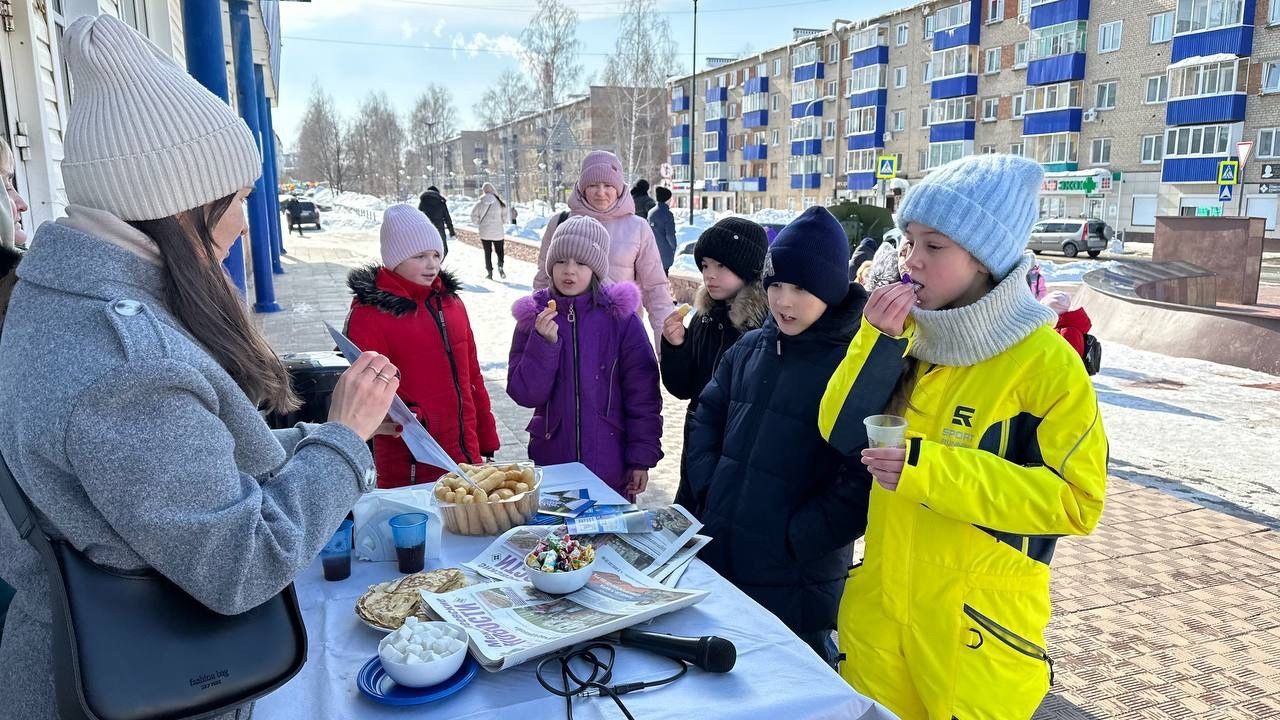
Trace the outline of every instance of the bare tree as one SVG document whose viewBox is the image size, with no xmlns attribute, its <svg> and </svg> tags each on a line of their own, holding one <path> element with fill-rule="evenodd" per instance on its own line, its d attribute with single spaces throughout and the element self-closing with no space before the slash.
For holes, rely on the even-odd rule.
<svg viewBox="0 0 1280 720">
<path fill-rule="evenodd" d="M 474 110 L 485 128 L 493 128 L 512 121 L 529 111 L 538 107 L 538 95 L 519 72 L 509 68 L 503 72 L 494 85 L 488 88 L 482 95 L 480 101 L 475 104 Z"/>
<path fill-rule="evenodd" d="M 657 167 L 666 138 L 667 122 L 664 89 L 667 78 L 674 72 L 676 47 L 672 39 L 669 22 L 658 10 L 656 0 L 625 0 L 614 56 L 604 72 L 604 85 L 617 94 L 617 102 L 611 104 L 612 130 L 624 172 L 631 181 L 650 173 Z"/>
<path fill-rule="evenodd" d="M 537 8 L 532 19 L 521 35 L 526 60 L 544 108 L 552 108 L 573 90 L 573 85 L 582 75 L 582 66 L 577 62 L 581 44 L 577 37 L 578 14 L 560 0 L 538 0 Z"/>
<path fill-rule="evenodd" d="M 404 154 L 404 132 L 397 114 L 384 93 L 370 93 L 363 102 L 356 116 L 346 130 L 346 144 L 349 149 L 350 164 L 349 169 L 353 184 L 361 192 L 387 198 L 401 199 L 406 185 L 403 162 Z"/>
<path fill-rule="evenodd" d="M 299 173 L 306 179 L 316 181 L 325 180 L 334 191 L 342 192 L 345 179 L 345 149 L 340 117 L 334 108 L 332 98 L 326 94 L 318 83 L 313 84 L 311 97 L 298 134 L 296 145 Z"/>
<path fill-rule="evenodd" d="M 410 114 L 406 125 L 408 149 L 405 154 L 405 172 L 411 183 L 420 181 L 424 176 L 430 177 L 432 182 L 441 168 L 444 156 L 441 147 L 444 141 L 455 133 L 457 128 L 457 115 L 449 91 L 443 86 L 430 84 L 418 98 Z"/>
</svg>

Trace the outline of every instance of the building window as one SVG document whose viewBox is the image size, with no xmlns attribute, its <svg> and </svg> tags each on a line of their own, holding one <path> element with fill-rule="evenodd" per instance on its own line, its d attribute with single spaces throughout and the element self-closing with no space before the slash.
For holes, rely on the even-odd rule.
<svg viewBox="0 0 1280 720">
<path fill-rule="evenodd" d="M 846 170 L 851 173 L 866 172 L 874 171 L 876 167 L 876 157 L 877 151 L 873 149 L 867 150 L 855 150 L 846 152 Z"/>
<path fill-rule="evenodd" d="M 998 98 L 985 98 L 982 102 L 982 116 L 983 122 L 992 122 L 997 121 L 999 100 Z"/>
<path fill-rule="evenodd" d="M 720 133 L 716 132 L 708 132 L 703 134 L 704 141 L 703 144 L 703 149 L 707 151 L 715 151 L 719 149 L 719 143 Z"/>
<path fill-rule="evenodd" d="M 1022 69 L 1027 67 L 1028 63 L 1028 55 L 1029 41 L 1022 41 L 1015 44 L 1015 55 L 1013 68 L 1018 69 Z"/>
<path fill-rule="evenodd" d="M 995 145 L 985 145 L 981 147 L 980 152 L 985 155 L 996 154 L 997 150 Z"/>
<path fill-rule="evenodd" d="M 917 160 L 917 169 L 922 172 L 928 168 L 928 151 L 923 149 L 918 151 Z"/>
<path fill-rule="evenodd" d="M 773 62 L 773 71 L 772 75 L 775 77 L 781 76 L 782 72 L 782 58 L 775 58 Z"/>
<path fill-rule="evenodd" d="M 1280 92 L 1280 62 L 1268 62 L 1263 64 L 1263 82 L 1262 93 L 1271 93 Z M 1280 0 L 1277 0 L 1275 4 L 1280 5 Z"/>
<path fill-rule="evenodd" d="M 1178 0 L 1176 15 L 1175 34 L 1183 34 L 1242 24 L 1244 19 L 1245 0 Z"/>
<path fill-rule="evenodd" d="M 780 130 L 774 129 L 772 132 L 771 144 L 774 146 L 778 146 L 780 143 Z"/>
<path fill-rule="evenodd" d="M 1024 153 L 1024 143 L 1014 143 L 1009 146 L 1009 154 L 1018 156 L 1022 156 Z"/>
<path fill-rule="evenodd" d="M 883 89 L 887 88 L 887 79 L 888 71 L 886 65 L 872 65 L 854 70 L 850 78 L 852 82 L 852 94 L 862 93 L 870 90 Z"/>
<path fill-rule="evenodd" d="M 145 36 L 149 34 L 146 9 L 145 0 L 120 0 L 119 4 L 120 14 L 122 20 Z"/>
<path fill-rule="evenodd" d="M 977 73 L 978 63 L 978 48 L 974 46 L 961 46 L 933 52 L 930 64 L 934 79 L 952 77 Z"/>
<path fill-rule="evenodd" d="M 906 127 L 906 110 L 893 110 L 893 122 L 892 127 L 894 131 L 898 132 L 905 131 Z"/>
<path fill-rule="evenodd" d="M 1280 23 L 1280 3 L 1272 1 L 1269 6 L 1268 23 L 1272 25 Z"/>
<path fill-rule="evenodd" d="M 966 156 L 966 141 L 954 141 L 952 142 L 930 143 L 929 147 L 928 168 L 936 168 Z"/>
<path fill-rule="evenodd" d="M 831 178 L 835 173 L 835 157 L 826 157 L 823 159 L 824 167 L 824 175 Z"/>
<path fill-rule="evenodd" d="M 1002 47 L 994 47 L 985 50 L 984 73 L 989 74 L 998 73 L 1000 69 Z"/>
<path fill-rule="evenodd" d="M 850 114 L 846 119 L 846 134 L 849 135 L 873 132 L 877 129 L 877 107 L 864 107 L 851 110 Z"/>
<path fill-rule="evenodd" d="M 985 4 L 987 11 L 987 23 L 996 23 L 1000 22 L 1004 19 L 1005 7 L 1005 0 L 986 0 Z"/>
<path fill-rule="evenodd" d="M 930 125 L 963 121 L 973 121 L 975 118 L 974 114 L 975 102 L 973 97 L 959 97 L 934 101 L 929 108 L 930 112 L 929 121 Z"/>
<path fill-rule="evenodd" d="M 1211 156 L 1225 156 L 1230 153 L 1232 146 L 1232 126 L 1228 124 L 1170 128 L 1165 132 L 1164 157 Z"/>
<path fill-rule="evenodd" d="M 933 69 L 932 62 L 927 61 L 922 64 L 922 76 L 921 83 L 928 83 L 932 81 L 933 77 Z"/>
<path fill-rule="evenodd" d="M 894 87 L 898 89 L 905 88 L 907 84 L 907 66 L 899 66 L 894 68 Z"/>
<path fill-rule="evenodd" d="M 1096 89 L 1094 108 L 1098 110 L 1107 110 L 1116 108 L 1116 99 L 1118 83 L 1115 80 L 1097 84 Z"/>
<path fill-rule="evenodd" d="M 931 110 L 930 106 L 921 107 L 921 117 L 920 128 L 928 128 L 930 125 L 930 116 Z"/>
<path fill-rule="evenodd" d="M 726 107 L 727 103 L 721 102 L 709 102 L 705 104 L 705 118 L 707 121 L 718 120 L 726 117 Z"/>
<path fill-rule="evenodd" d="M 1162 151 L 1163 147 L 1160 135 L 1148 135 L 1141 138 L 1141 162 L 1144 164 L 1157 164 L 1161 162 L 1163 154 Z"/>
<path fill-rule="evenodd" d="M 1239 61 L 1233 59 L 1227 62 L 1199 65 L 1176 69 L 1169 73 L 1171 79 L 1168 96 L 1175 99 L 1198 96 L 1217 95 L 1244 91 L 1243 74 L 1238 74 Z"/>
<path fill-rule="evenodd" d="M 1168 76 L 1163 74 L 1146 78 L 1146 89 L 1145 104 L 1154 104 L 1166 102 L 1168 95 Z"/>
<path fill-rule="evenodd" d="M 826 98 L 836 98 L 838 91 L 838 81 L 834 80 L 826 82 L 825 95 Z"/>
<path fill-rule="evenodd" d="M 1077 163 L 1077 153 L 1078 133 L 1058 133 L 1030 138 L 1031 148 L 1030 157 L 1040 164 Z"/>
<path fill-rule="evenodd" d="M 935 33 L 935 29 L 937 25 L 937 14 L 932 14 L 925 17 L 923 23 L 923 39 L 926 41 L 931 41 Z"/>
<path fill-rule="evenodd" d="M 895 45 L 899 47 L 905 46 L 909 40 L 910 23 L 901 23 L 896 26 L 895 33 Z"/>
<path fill-rule="evenodd" d="M 1097 138 L 1092 141 L 1091 162 L 1096 165 L 1105 165 L 1111 163 L 1111 155 L 1112 139 L 1108 138 Z"/>
<path fill-rule="evenodd" d="M 775 112 L 779 111 L 780 107 L 781 99 L 780 94 L 775 93 L 770 96 L 770 102 L 771 110 Z"/>
<path fill-rule="evenodd" d="M 1059 83 L 1051 85 L 1030 87 L 1025 92 L 1025 103 L 1024 112 L 1036 112 L 1081 107 L 1082 83 Z"/>
<path fill-rule="evenodd" d="M 1025 107 L 1025 96 L 1023 93 L 1019 93 L 1012 96 L 1012 117 L 1016 119 L 1024 117 Z"/>
<path fill-rule="evenodd" d="M 1257 156 L 1269 158 L 1280 156 L 1280 128 L 1267 128 L 1259 131 L 1257 146 Z"/>
<path fill-rule="evenodd" d="M 1168 42 L 1172 39 L 1174 27 L 1174 12 L 1170 11 L 1150 16 L 1150 43 L 1155 44 Z M 1273 8 L 1280 6 L 1273 3 Z"/>
<path fill-rule="evenodd" d="M 840 59 L 839 54 L 839 43 L 830 43 L 827 47 L 827 62 L 833 64 L 839 62 Z"/>
<path fill-rule="evenodd" d="M 704 163 L 704 178 L 708 180 L 719 180 L 722 176 L 721 163 L 716 162 L 712 163 Z"/>
<path fill-rule="evenodd" d="M 1265 229 L 1269 231 L 1276 229 L 1277 211 L 1280 207 L 1280 199 L 1273 195 L 1265 196 L 1251 196 L 1247 198 L 1245 215 L 1249 217 L 1265 218 Z"/>
<path fill-rule="evenodd" d="M 1099 28 L 1098 53 L 1107 53 L 1116 51 L 1120 49 L 1122 34 L 1123 21 L 1116 21 L 1108 23 L 1102 24 Z"/>
<path fill-rule="evenodd" d="M 757 64 L 756 71 L 756 77 L 763 78 L 768 76 L 768 64 L 764 62 Z"/>
<path fill-rule="evenodd" d="M 943 8 L 932 16 L 937 18 L 935 22 L 935 32 L 947 30 L 968 25 L 971 19 L 971 3 L 967 0 L 966 1 Z"/>
<path fill-rule="evenodd" d="M 1029 60 L 1036 60 L 1068 54 L 1085 52 L 1087 21 L 1071 21 L 1037 29 L 1031 31 Z"/>
<path fill-rule="evenodd" d="M 791 56 L 791 66 L 794 68 L 817 63 L 819 58 L 817 44 L 815 43 L 810 43 L 793 52 Z"/>
<path fill-rule="evenodd" d="M 836 139 L 837 121 L 833 119 L 831 120 L 827 120 L 825 124 L 825 139 Z"/>
<path fill-rule="evenodd" d="M 729 103 L 729 112 L 728 119 L 736 119 L 737 115 L 738 103 Z"/>
</svg>

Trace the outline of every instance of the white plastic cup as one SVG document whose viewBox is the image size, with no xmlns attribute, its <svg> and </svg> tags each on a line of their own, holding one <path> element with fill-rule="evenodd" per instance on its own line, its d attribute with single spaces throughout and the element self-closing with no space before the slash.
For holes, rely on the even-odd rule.
<svg viewBox="0 0 1280 720">
<path fill-rule="evenodd" d="M 906 448 L 906 432 L 908 424 L 905 418 L 894 415 L 876 415 L 868 417 L 864 420 L 870 448 Z"/>
</svg>

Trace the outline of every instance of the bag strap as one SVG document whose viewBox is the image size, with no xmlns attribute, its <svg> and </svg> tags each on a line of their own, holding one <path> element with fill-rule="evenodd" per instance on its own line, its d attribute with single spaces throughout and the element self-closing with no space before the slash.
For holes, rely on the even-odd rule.
<svg viewBox="0 0 1280 720">
<path fill-rule="evenodd" d="M 0 455 L 0 501 L 2 501 L 13 524 L 21 538 L 29 541 L 41 550 L 41 541 L 47 546 L 48 541 L 43 532 L 38 532 L 33 510 L 28 499 L 16 481 L 6 462 Z"/>
</svg>

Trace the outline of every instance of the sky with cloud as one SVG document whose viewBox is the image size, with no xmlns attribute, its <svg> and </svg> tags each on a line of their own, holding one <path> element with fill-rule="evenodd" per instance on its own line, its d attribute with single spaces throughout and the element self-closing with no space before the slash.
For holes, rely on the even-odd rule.
<svg viewBox="0 0 1280 720">
<path fill-rule="evenodd" d="M 427 83 L 438 83 L 450 89 L 462 129 L 479 127 L 472 108 L 487 87 L 507 68 L 521 68 L 519 35 L 533 16 L 534 1 L 526 0 L 315 0 L 308 2 L 281 2 L 282 62 L 276 129 L 290 149 L 314 82 L 331 94 L 344 117 L 353 114 L 369 91 L 382 91 L 405 114 Z M 748 48 L 753 52 L 787 43 L 793 27 L 826 28 L 837 16 L 854 21 L 906 4 L 911 0 L 700 0 L 698 7 L 698 57 L 737 56 Z M 618 32 L 621 2 L 614 0 L 568 0 L 579 15 L 578 38 L 583 42 L 581 62 L 587 75 L 599 75 L 610 58 Z M 692 46 L 692 0 L 659 0 L 658 7 L 670 23 L 683 69 L 687 73 Z"/>
</svg>

